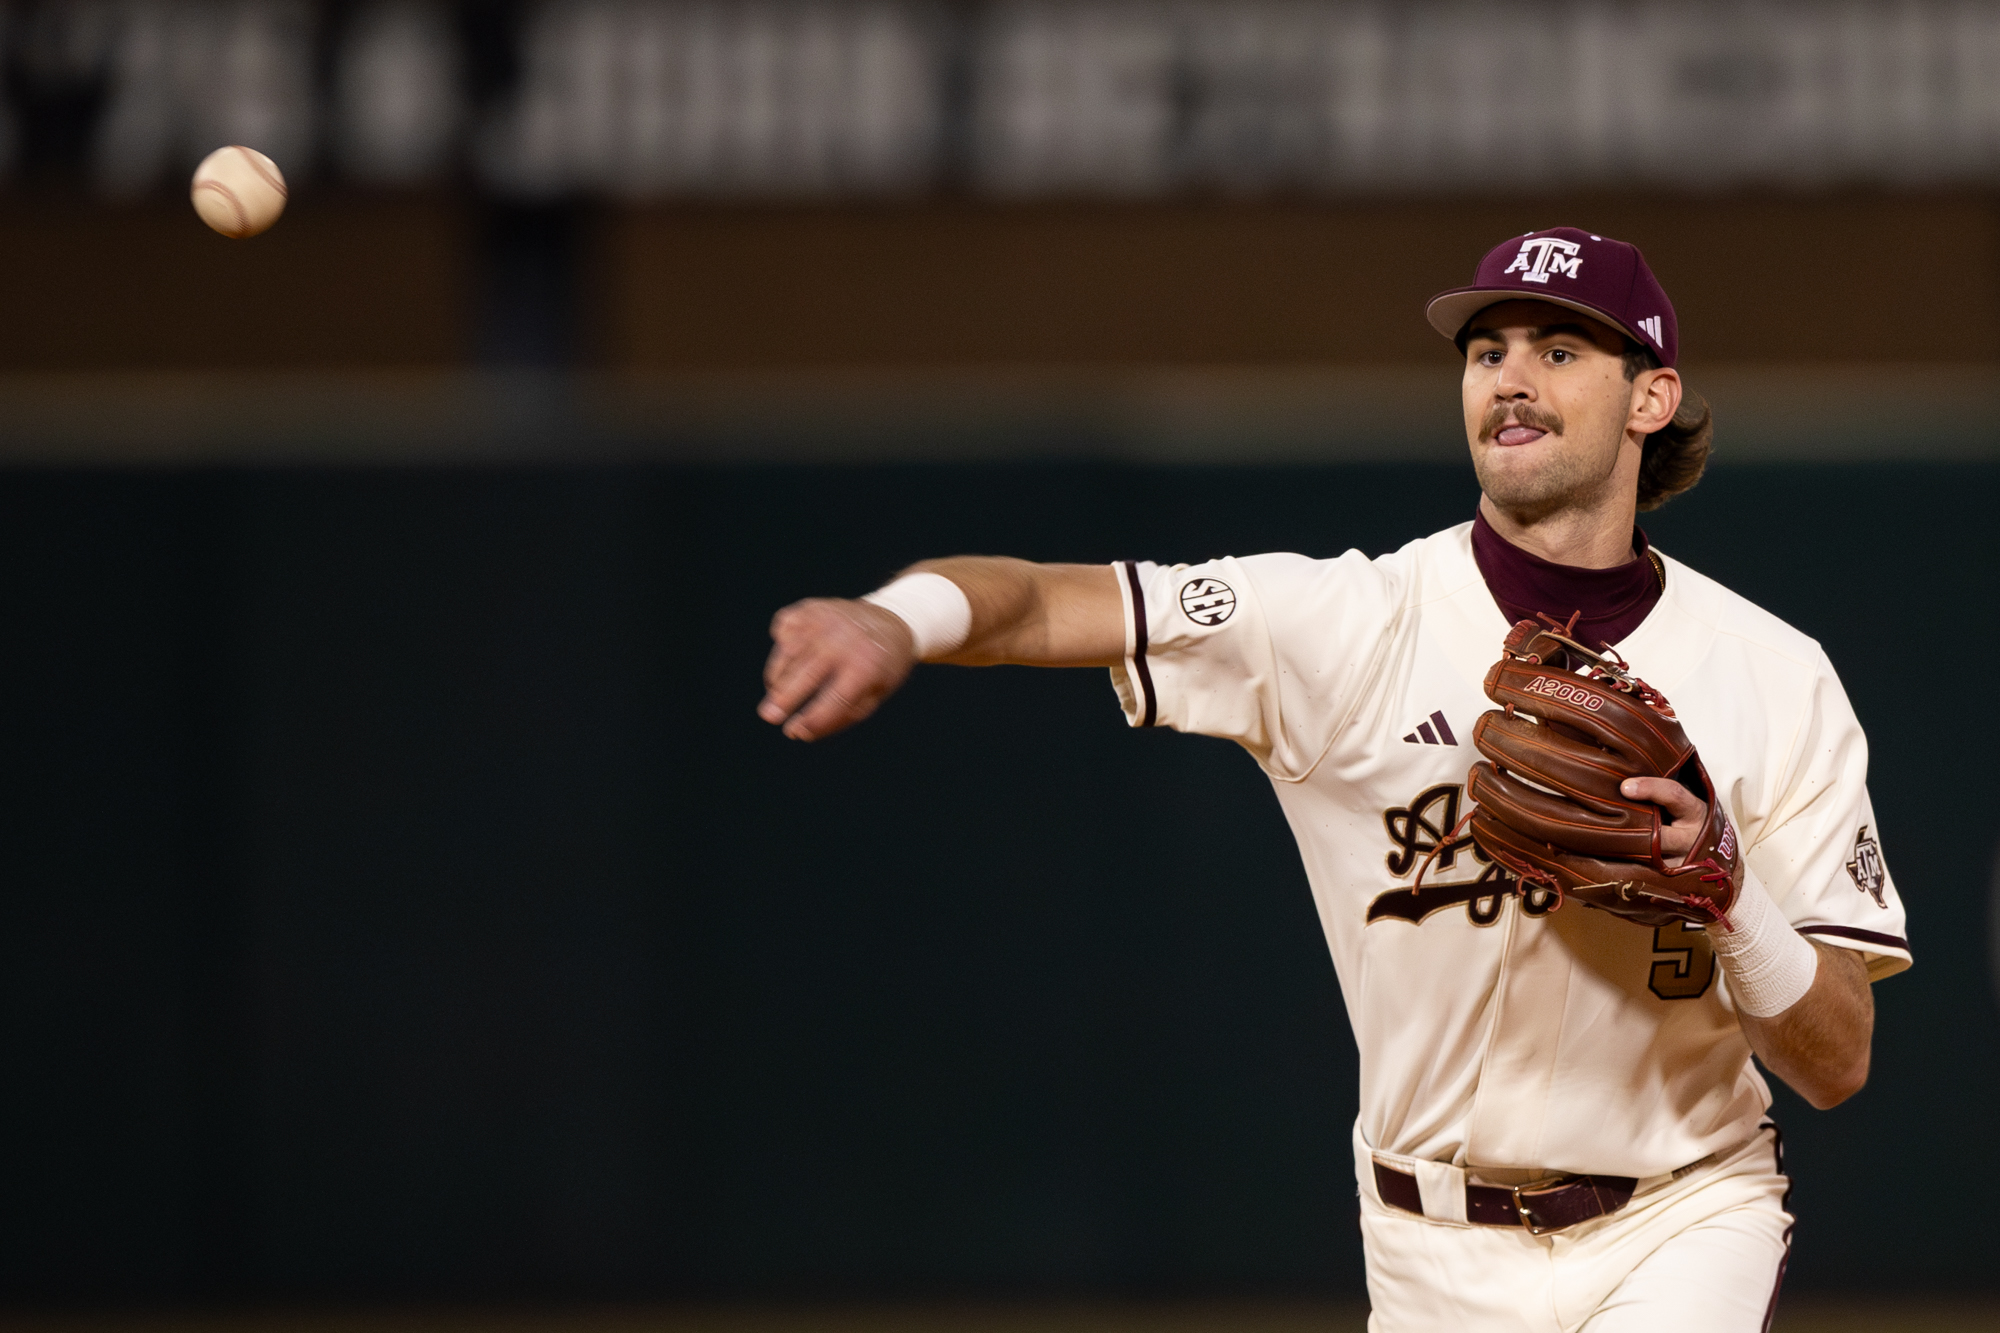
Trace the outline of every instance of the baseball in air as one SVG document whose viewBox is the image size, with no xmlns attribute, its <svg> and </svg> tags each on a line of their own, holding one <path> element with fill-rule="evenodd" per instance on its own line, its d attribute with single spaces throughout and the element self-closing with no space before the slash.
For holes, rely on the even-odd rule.
<svg viewBox="0 0 2000 1333">
<path fill-rule="evenodd" d="M 196 212 L 209 227 L 226 237 L 240 239 L 254 236 L 270 228 L 280 217 L 287 202 L 287 188 L 278 166 L 266 155 L 244 146 L 227 146 L 212 152 L 197 168 L 191 184 L 191 199 Z"/>
</svg>

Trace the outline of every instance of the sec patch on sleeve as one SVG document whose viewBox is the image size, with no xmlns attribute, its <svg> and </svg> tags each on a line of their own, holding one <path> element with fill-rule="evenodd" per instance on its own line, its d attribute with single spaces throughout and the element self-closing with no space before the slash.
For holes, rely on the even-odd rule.
<svg viewBox="0 0 2000 1333">
<path fill-rule="evenodd" d="M 1181 590 L 1179 600 L 1184 613 L 1195 623 L 1207 627 L 1219 625 L 1228 620 L 1236 607 L 1236 596 L 1228 584 L 1209 576 L 1189 581 Z"/>
</svg>

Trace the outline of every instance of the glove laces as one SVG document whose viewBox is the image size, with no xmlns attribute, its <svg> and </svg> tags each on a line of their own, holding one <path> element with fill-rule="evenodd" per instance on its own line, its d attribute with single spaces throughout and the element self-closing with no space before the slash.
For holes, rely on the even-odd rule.
<svg viewBox="0 0 2000 1333">
<path fill-rule="evenodd" d="M 1554 893 L 1554 903 L 1547 909 L 1551 913 L 1560 910 L 1565 898 L 1561 883 L 1553 876 L 1534 867 L 1521 868 L 1495 857 L 1504 870 L 1513 876 L 1517 881 L 1534 884 Z M 1432 849 L 1419 866 L 1410 891 L 1414 893 L 1421 888 L 1426 873 L 1444 850 L 1458 841 L 1460 834 L 1467 828 L 1477 811 L 1476 806 L 1464 815 Z"/>
</svg>

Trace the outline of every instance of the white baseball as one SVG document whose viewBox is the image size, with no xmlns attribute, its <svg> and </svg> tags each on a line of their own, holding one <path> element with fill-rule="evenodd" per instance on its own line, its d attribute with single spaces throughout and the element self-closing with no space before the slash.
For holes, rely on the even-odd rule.
<svg viewBox="0 0 2000 1333">
<path fill-rule="evenodd" d="M 278 166 L 264 154 L 243 146 L 228 146 L 212 152 L 198 167 L 192 179 L 191 198 L 198 215 L 212 230 L 232 239 L 248 238 L 266 230 L 278 220 L 287 202 L 287 188 Z"/>
</svg>

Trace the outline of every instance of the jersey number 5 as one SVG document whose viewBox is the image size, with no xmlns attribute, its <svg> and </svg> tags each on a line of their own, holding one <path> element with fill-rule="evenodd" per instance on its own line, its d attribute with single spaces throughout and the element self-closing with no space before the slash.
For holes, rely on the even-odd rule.
<svg viewBox="0 0 2000 1333">
<path fill-rule="evenodd" d="M 1706 932 L 1699 927 L 1677 922 L 1655 928 L 1653 945 L 1655 959 L 1651 966 L 1649 989 L 1662 1000 L 1695 999 L 1706 993 L 1714 979 L 1717 963 Z"/>
</svg>

